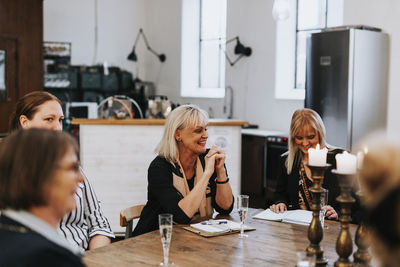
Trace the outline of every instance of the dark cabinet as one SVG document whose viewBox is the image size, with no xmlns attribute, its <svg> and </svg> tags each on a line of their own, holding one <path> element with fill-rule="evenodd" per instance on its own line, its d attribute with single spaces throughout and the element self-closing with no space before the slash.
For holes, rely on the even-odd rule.
<svg viewBox="0 0 400 267">
<path fill-rule="evenodd" d="M 253 208 L 266 208 L 273 202 L 276 183 L 278 176 L 278 167 L 281 154 L 287 151 L 287 137 L 283 135 L 282 136 L 272 135 L 264 135 L 242 134 L 242 140 L 241 191 L 242 194 L 249 195 L 249 206 Z"/>
</svg>

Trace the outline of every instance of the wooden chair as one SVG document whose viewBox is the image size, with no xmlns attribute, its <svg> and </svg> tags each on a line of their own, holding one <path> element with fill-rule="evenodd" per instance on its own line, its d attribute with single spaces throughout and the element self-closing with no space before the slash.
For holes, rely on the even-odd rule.
<svg viewBox="0 0 400 267">
<path fill-rule="evenodd" d="M 142 205 L 137 205 L 124 209 L 120 212 L 120 226 L 122 227 L 126 227 L 125 235 L 125 239 L 130 237 L 132 236 L 133 220 L 139 218 L 143 209 L 145 205 L 140 204 Z"/>
</svg>

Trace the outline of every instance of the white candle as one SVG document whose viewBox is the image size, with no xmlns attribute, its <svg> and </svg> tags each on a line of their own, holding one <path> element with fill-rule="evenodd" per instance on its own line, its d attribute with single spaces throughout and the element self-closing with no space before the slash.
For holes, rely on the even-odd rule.
<svg viewBox="0 0 400 267">
<path fill-rule="evenodd" d="M 341 154 L 337 154 L 336 157 L 336 168 L 338 173 L 345 174 L 354 174 L 356 173 L 357 163 L 357 157 L 354 155 L 348 153 L 348 152 L 345 151 Z"/>
<path fill-rule="evenodd" d="M 316 147 L 317 148 L 310 148 L 308 151 L 308 164 L 311 166 L 325 166 L 326 164 L 327 158 L 327 154 L 328 150 L 326 147 L 322 149 L 320 149 L 320 145 L 318 143 Z"/>
</svg>

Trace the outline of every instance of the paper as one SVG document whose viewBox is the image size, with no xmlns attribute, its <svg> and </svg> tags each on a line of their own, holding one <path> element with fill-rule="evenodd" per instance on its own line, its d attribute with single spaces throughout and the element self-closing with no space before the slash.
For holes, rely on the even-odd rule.
<svg viewBox="0 0 400 267">
<path fill-rule="evenodd" d="M 220 234 L 235 231 L 239 231 L 240 229 L 240 223 L 235 222 L 228 220 L 223 219 L 219 220 L 212 220 L 200 222 L 201 223 L 192 224 L 189 226 L 197 230 L 208 233 L 209 234 Z M 246 230 L 251 229 L 245 225 L 243 230 Z"/>
<path fill-rule="evenodd" d="M 261 212 L 254 216 L 252 217 L 255 219 L 260 219 L 274 221 L 280 221 L 290 223 L 305 225 L 309 225 L 311 223 L 312 219 L 312 211 L 297 209 L 299 210 L 292 210 L 286 211 L 282 213 L 276 213 L 268 209 Z"/>
</svg>

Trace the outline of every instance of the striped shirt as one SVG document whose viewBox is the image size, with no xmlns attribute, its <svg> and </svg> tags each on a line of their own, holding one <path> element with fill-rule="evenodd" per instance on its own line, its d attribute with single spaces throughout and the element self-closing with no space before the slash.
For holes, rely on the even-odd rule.
<svg viewBox="0 0 400 267">
<path fill-rule="evenodd" d="M 107 219 L 103 214 L 100 207 L 100 204 L 93 189 L 90 184 L 86 176 L 84 174 L 84 183 L 79 184 L 75 196 L 77 208 L 68 214 L 62 219 L 58 230 L 67 240 L 85 250 L 88 249 L 90 238 L 96 235 L 103 235 L 111 238 L 115 237 L 112 231 L 109 223 Z M 83 175 L 82 168 L 81 171 Z"/>
</svg>

